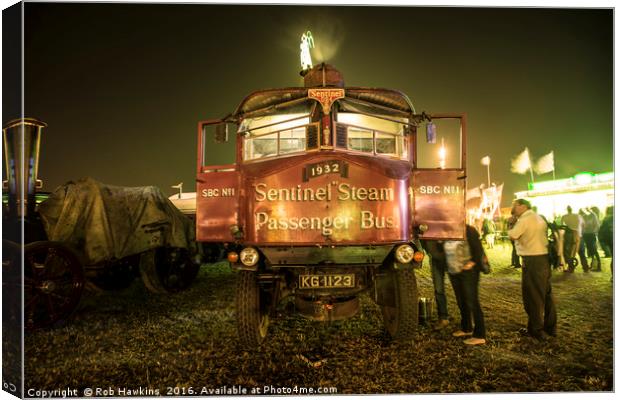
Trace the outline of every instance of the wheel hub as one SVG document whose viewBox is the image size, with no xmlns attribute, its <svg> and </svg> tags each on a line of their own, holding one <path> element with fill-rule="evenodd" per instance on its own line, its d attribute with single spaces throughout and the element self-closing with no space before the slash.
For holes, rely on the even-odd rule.
<svg viewBox="0 0 620 400">
<path fill-rule="evenodd" d="M 48 294 L 52 293 L 57 289 L 57 285 L 52 281 L 43 281 L 39 287 L 40 290 L 44 293 Z"/>
</svg>

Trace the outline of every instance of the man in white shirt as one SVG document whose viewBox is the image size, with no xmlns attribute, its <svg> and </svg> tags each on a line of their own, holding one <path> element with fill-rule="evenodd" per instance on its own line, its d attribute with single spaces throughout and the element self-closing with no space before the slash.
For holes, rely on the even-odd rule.
<svg viewBox="0 0 620 400">
<path fill-rule="evenodd" d="M 576 264 L 571 263 L 569 259 L 575 259 L 578 250 L 580 246 L 580 244 L 584 222 L 583 218 L 578 214 L 573 213 L 571 206 L 567 206 L 567 214 L 562 216 L 561 223 L 567 226 L 564 239 L 565 249 L 565 257 L 569 263 L 569 272 L 573 272 L 575 268 Z M 588 269 L 587 265 L 583 265 L 585 273 Z"/>
<path fill-rule="evenodd" d="M 518 220 L 512 229 L 508 231 L 509 238 L 515 241 L 517 254 L 523 258 L 522 277 L 522 294 L 524 307 L 528 317 L 528 324 L 527 331 L 529 335 L 539 340 L 545 340 L 547 335 L 556 336 L 557 316 L 551 286 L 551 269 L 548 257 L 547 224 L 545 220 L 533 211 L 529 202 L 523 199 L 516 199 L 513 204 L 513 211 Z"/>
</svg>

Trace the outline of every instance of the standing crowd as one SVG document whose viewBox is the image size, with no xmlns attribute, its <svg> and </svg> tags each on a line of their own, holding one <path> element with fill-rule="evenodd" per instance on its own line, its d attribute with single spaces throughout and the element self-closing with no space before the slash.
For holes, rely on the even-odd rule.
<svg viewBox="0 0 620 400">
<path fill-rule="evenodd" d="M 429 255 L 438 319 L 433 329 L 440 330 L 450 327 L 445 286 L 445 275 L 449 277 L 460 313 L 460 328 L 451 334 L 457 338 L 463 338 L 466 345 L 479 345 L 487 343 L 483 313 L 479 299 L 479 282 L 481 273 L 489 273 L 490 267 L 478 231 L 474 227 L 466 225 L 466 241 L 426 241 L 422 244 Z M 513 202 L 511 217 L 508 221 L 508 237 L 513 245 L 512 265 L 522 269 L 522 301 L 528 320 L 527 327 L 521 328 L 520 333 L 541 342 L 557 335 L 557 313 L 551 285 L 552 266 L 550 262 L 550 253 L 557 250 L 550 247 L 548 236 L 550 225 L 545 218 L 536 213 L 526 199 L 518 199 Z M 573 272 L 577 263 L 575 255 L 579 255 L 584 272 L 601 271 L 601 263 L 597 248 L 597 238 L 605 251 L 612 257 L 611 268 L 613 274 L 613 206 L 607 209 L 605 218 L 600 222 L 598 208 L 592 207 L 574 214 L 570 206 L 560 222 L 564 231 L 563 259 L 568 263 L 567 272 Z M 482 225 L 482 234 L 489 248 L 494 247 L 495 227 L 492 221 L 486 219 Z"/>
<path fill-rule="evenodd" d="M 584 273 L 592 272 L 601 272 L 601 261 L 598 249 L 597 242 L 599 242 L 606 255 L 612 256 L 612 264 L 611 271 L 613 274 L 613 207 L 608 207 L 602 222 L 600 220 L 600 210 L 596 207 L 591 207 L 584 209 L 580 209 L 577 214 L 573 213 L 572 207 L 568 206 L 567 213 L 559 219 L 559 223 L 562 228 L 564 233 L 562 254 L 566 267 L 565 272 L 573 273 L 580 262 Z"/>
</svg>

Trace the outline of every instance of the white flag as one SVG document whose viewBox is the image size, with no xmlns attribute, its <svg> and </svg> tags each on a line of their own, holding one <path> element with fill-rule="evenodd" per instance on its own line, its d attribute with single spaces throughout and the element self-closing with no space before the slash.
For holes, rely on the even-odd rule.
<svg viewBox="0 0 620 400">
<path fill-rule="evenodd" d="M 552 150 L 551 152 L 546 155 L 541 157 L 537 162 L 534 169 L 537 174 L 542 174 L 550 172 L 554 170 L 554 154 Z"/>
<path fill-rule="evenodd" d="M 488 156 L 486 156 L 481 159 L 481 164 L 486 166 L 490 165 L 490 157 Z"/>
<path fill-rule="evenodd" d="M 511 167 L 511 172 L 519 174 L 525 174 L 531 165 L 529 153 L 527 146 L 522 153 L 521 153 L 512 160 Z"/>
</svg>

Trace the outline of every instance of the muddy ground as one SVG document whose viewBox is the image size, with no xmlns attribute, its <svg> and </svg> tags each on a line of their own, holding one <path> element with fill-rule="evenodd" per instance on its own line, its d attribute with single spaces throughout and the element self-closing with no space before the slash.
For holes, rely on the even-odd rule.
<svg viewBox="0 0 620 400">
<path fill-rule="evenodd" d="M 71 321 L 63 327 L 29 334 L 26 338 L 26 388 L 51 390 L 66 387 L 78 389 L 81 393 L 86 388 L 149 388 L 160 393 L 212 394 L 217 389 L 230 390 L 235 384 L 250 390 L 267 386 L 297 394 L 294 388 L 335 388 L 338 394 L 508 392 L 613 391 L 613 284 L 610 280 L 609 258 L 603 259 L 603 272 L 584 274 L 579 268 L 575 274 L 553 272 L 553 285 L 559 316 L 558 337 L 547 343 L 540 343 L 519 335 L 518 330 L 527 323 L 521 300 L 520 271 L 509 266 L 509 245 L 500 245 L 488 252 L 494 272 L 481 278 L 481 300 L 487 325 L 487 345 L 470 348 L 451 336 L 451 331 L 457 329 L 458 313 L 451 288 L 448 288 L 452 327 L 440 333 L 422 325 L 415 339 L 406 343 L 391 343 L 384 331 L 378 307 L 365 296 L 360 314 L 350 320 L 329 325 L 289 316 L 271 324 L 269 343 L 253 352 L 241 351 L 236 344 L 234 301 L 235 274 L 224 264 L 204 266 L 193 286 L 185 292 L 169 296 L 151 295 L 138 279 L 126 290 L 87 295 Z M 432 297 L 432 285 L 426 265 L 417 277 L 421 296 Z"/>
</svg>

